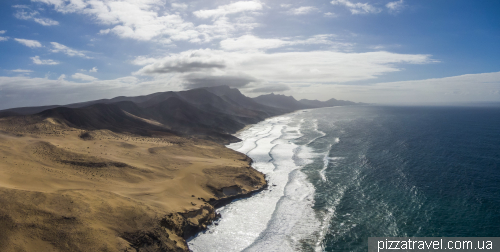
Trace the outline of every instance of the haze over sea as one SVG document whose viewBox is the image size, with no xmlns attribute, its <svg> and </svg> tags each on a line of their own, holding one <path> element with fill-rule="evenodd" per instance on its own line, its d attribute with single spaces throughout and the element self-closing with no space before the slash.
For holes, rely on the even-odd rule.
<svg viewBox="0 0 500 252">
<path fill-rule="evenodd" d="M 500 235 L 500 107 L 390 107 L 354 106 L 328 108 L 300 111 L 266 120 L 238 133 L 243 142 L 229 145 L 232 149 L 245 153 L 254 160 L 253 167 L 265 173 L 269 182 L 269 189 L 249 198 L 236 201 L 218 210 L 223 217 L 188 243 L 193 251 L 367 251 L 367 237 L 494 237 Z"/>
</svg>

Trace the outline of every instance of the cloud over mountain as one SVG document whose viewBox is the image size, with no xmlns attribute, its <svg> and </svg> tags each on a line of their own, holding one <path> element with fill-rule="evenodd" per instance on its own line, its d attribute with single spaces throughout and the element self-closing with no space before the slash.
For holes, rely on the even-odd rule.
<svg viewBox="0 0 500 252">
<path fill-rule="evenodd" d="M 212 76 L 191 74 L 185 77 L 186 83 L 183 85 L 188 89 L 203 87 L 213 87 L 215 86 L 226 85 L 231 87 L 240 88 L 245 86 L 252 82 L 257 80 L 252 77 L 243 75 L 229 76 Z"/>
</svg>

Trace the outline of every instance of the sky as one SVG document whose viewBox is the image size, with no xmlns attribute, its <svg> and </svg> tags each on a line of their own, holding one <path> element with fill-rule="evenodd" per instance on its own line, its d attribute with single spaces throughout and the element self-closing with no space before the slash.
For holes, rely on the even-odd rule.
<svg viewBox="0 0 500 252">
<path fill-rule="evenodd" d="M 476 102 L 500 102 L 500 1 L 442 0 L 310 0 L 192 1 L 146 0 L 0 0 L 0 109 L 16 107 L 64 104 L 120 96 L 134 96 L 167 91 L 177 91 L 206 86 L 228 85 L 237 88 L 250 97 L 271 93 L 291 95 L 298 99 L 338 99 L 381 104 L 424 105 Z"/>
</svg>

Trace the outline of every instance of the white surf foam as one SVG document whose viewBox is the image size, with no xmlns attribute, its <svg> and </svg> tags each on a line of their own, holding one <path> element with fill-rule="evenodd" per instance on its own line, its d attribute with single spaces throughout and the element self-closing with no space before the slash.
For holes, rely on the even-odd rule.
<svg viewBox="0 0 500 252">
<path fill-rule="evenodd" d="M 297 251 L 301 240 L 312 234 L 322 224 L 317 219 L 312 208 L 314 192 L 314 188 L 300 169 L 307 161 L 297 162 L 297 150 L 304 156 L 310 156 L 311 148 L 299 148 L 292 141 L 301 136 L 300 129 L 300 123 L 295 127 L 288 125 L 292 120 L 293 115 L 272 118 L 251 127 L 237 135 L 243 141 L 239 143 L 228 145 L 228 147 L 240 152 L 245 153 L 254 160 L 253 167 L 265 174 L 269 184 L 269 189 L 249 198 L 236 201 L 218 210 L 221 216 L 216 225 L 211 225 L 206 232 L 199 234 L 188 242 L 189 248 L 195 252 L 202 251 Z"/>
</svg>

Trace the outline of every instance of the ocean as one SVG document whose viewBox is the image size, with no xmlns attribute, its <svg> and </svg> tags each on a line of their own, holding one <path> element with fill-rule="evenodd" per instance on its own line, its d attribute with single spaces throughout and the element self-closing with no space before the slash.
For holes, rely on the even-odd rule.
<svg viewBox="0 0 500 252">
<path fill-rule="evenodd" d="M 352 106 L 304 110 L 264 120 L 237 134 L 243 141 L 227 147 L 246 154 L 254 160 L 253 167 L 265 174 L 269 184 L 269 188 L 249 198 L 237 200 L 218 210 L 222 217 L 205 231 L 188 241 L 190 248 L 196 252 L 225 251 L 367 251 L 367 237 L 500 237 L 500 107 L 396 107 Z"/>
</svg>

